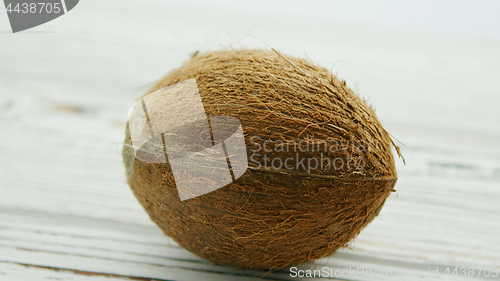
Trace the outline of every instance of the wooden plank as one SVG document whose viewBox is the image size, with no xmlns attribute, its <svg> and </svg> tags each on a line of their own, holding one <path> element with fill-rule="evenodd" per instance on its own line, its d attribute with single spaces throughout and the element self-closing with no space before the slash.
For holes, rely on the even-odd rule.
<svg viewBox="0 0 500 281">
<path fill-rule="evenodd" d="M 2 210 L 0 218 L 0 262 L 8 262 L 12 264 L 33 265 L 37 267 L 95 273 L 101 276 L 145 278 L 151 278 L 163 280 L 195 280 L 200 277 L 206 280 L 231 280 L 235 278 L 239 280 L 254 280 L 256 276 L 264 275 L 263 271 L 244 271 L 211 264 L 182 249 L 159 231 L 156 227 L 151 227 L 67 216 L 20 211 Z M 371 243 L 378 242 L 377 246 L 385 246 L 372 255 L 364 249 L 360 251 L 350 252 L 343 251 L 328 259 L 319 260 L 314 264 L 298 267 L 303 270 L 334 271 L 381 270 L 395 272 L 426 272 L 431 268 L 439 267 L 443 269 L 451 265 L 439 264 L 434 261 L 415 261 L 414 257 L 398 257 L 398 252 L 389 252 L 390 247 L 401 246 L 379 237 L 379 241 L 370 238 Z M 289 269 L 284 269 L 278 272 L 265 275 L 262 280 L 295 280 Z M 380 276 L 357 274 L 354 278 L 347 278 L 344 280 L 386 280 Z M 446 275 L 440 274 L 435 280 L 446 279 Z M 428 247 L 428 243 L 420 243 L 423 248 Z M 405 240 L 399 243 L 404 246 Z M 408 244 L 415 246 L 410 240 Z M 407 277 L 411 280 L 420 279 Z M 380 253 L 385 252 L 385 256 Z"/>
<path fill-rule="evenodd" d="M 39 267 L 31 265 L 24 265 L 12 263 L 6 263 L 0 262 L 0 275 L 3 281 L 21 281 L 44 280 L 67 280 L 90 281 L 127 281 L 140 280 L 149 281 L 150 279 L 123 277 L 104 274 L 102 275 L 96 273 L 67 270 L 63 270 L 56 268 Z"/>
</svg>

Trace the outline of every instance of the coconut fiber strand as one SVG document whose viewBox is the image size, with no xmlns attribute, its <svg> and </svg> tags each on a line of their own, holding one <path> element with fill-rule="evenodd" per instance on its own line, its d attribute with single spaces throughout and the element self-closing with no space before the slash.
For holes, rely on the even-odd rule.
<svg viewBox="0 0 500 281">
<path fill-rule="evenodd" d="M 181 202 L 169 163 L 148 163 L 138 160 L 132 148 L 128 124 L 123 155 L 129 184 L 135 195 L 155 223 L 170 237 L 183 247 L 195 254 L 214 263 L 249 269 L 277 269 L 310 261 L 330 255 L 353 239 L 363 228 L 377 216 L 386 199 L 394 189 L 397 178 L 394 160 L 391 150 L 392 140 L 375 115 L 374 110 L 341 80 L 327 70 L 304 60 L 281 54 L 274 50 L 236 50 L 212 52 L 196 56 L 157 82 L 146 95 L 173 84 L 195 78 L 207 116 L 228 116 L 237 118 L 241 123 L 248 152 L 248 168 L 242 176 L 233 182 L 210 193 Z M 302 158 L 320 157 L 320 153 L 331 159 L 342 158 L 345 166 L 324 165 L 313 169 L 297 164 L 297 153 Z M 324 141 L 319 147 L 300 150 L 292 145 L 285 149 L 285 144 L 301 142 L 312 143 L 321 140 L 339 144 L 337 149 L 324 149 Z M 293 169 L 276 167 L 267 162 L 277 157 L 284 159 L 294 157 L 288 163 Z M 257 149 L 265 143 L 267 152 Z M 203 178 L 197 178 L 192 181 L 203 181 Z M 266 153 L 268 160 L 263 158 Z"/>
</svg>

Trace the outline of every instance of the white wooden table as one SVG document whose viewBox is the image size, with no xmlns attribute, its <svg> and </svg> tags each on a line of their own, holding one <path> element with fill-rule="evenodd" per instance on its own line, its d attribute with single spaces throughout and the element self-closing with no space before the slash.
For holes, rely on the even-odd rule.
<svg viewBox="0 0 500 281">
<path fill-rule="evenodd" d="M 379 216 L 363 231 L 350 247 L 327 259 L 319 260 L 307 269 L 331 268 L 337 270 L 361 267 L 366 269 L 399 272 L 439 270 L 441 274 L 425 280 L 456 280 L 444 274 L 446 268 L 464 267 L 473 268 L 475 276 L 466 280 L 499 280 L 485 277 L 478 269 L 500 267 L 500 67 L 500 39 L 469 35 L 355 24 L 325 16 L 324 9 L 317 18 L 309 9 L 300 18 L 301 5 L 286 8 L 272 3 L 268 9 L 217 3 L 176 3 L 161 1 L 90 1 L 83 1 L 67 15 L 46 24 L 19 34 L 10 34 L 6 13 L 0 9 L 0 280 L 256 280 L 263 272 L 238 270 L 208 263 L 176 245 L 152 223 L 127 186 L 120 152 L 128 109 L 152 82 L 188 59 L 190 53 L 225 48 L 256 47 L 267 48 L 266 44 L 289 54 L 311 59 L 339 74 L 356 91 L 375 105 L 379 118 L 390 133 L 412 150 L 402 147 L 407 164 L 397 161 L 399 181 Z M 348 280 L 417 280 L 421 277 L 360 276 L 335 279 Z M 266 275 L 262 280 L 296 280 L 287 269 Z"/>
</svg>

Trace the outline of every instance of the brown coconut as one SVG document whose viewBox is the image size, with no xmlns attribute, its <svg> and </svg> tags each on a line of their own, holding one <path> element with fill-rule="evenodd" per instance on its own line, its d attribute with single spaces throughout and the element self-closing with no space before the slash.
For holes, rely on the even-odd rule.
<svg viewBox="0 0 500 281">
<path fill-rule="evenodd" d="M 148 163 L 138 160 L 132 148 L 128 125 L 123 154 L 129 184 L 135 195 L 152 219 L 163 231 L 180 245 L 193 253 L 214 263 L 249 269 L 277 269 L 310 261 L 330 255 L 353 239 L 380 211 L 386 199 L 394 189 L 397 178 L 391 147 L 392 140 L 377 118 L 373 109 L 327 69 L 315 65 L 305 60 L 283 55 L 273 50 L 232 50 L 207 53 L 195 57 L 157 82 L 146 95 L 169 85 L 195 78 L 206 114 L 210 116 L 229 116 L 237 118 L 241 123 L 248 151 L 249 167 L 243 175 L 232 183 L 210 193 L 184 201 L 180 200 L 169 163 Z M 313 143 L 317 140 L 327 140 L 341 145 L 339 149 L 299 151 L 302 157 L 315 157 L 324 152 L 325 157 L 348 159 L 343 167 L 330 165 L 311 170 L 300 166 L 293 170 L 264 165 L 265 160 L 257 156 L 249 160 L 253 151 L 267 139 L 268 158 L 295 156 L 297 151 L 283 151 L 283 144 L 302 141 Z M 360 170 L 361 158 L 364 164 Z M 192 181 L 204 181 L 199 178 Z"/>
</svg>

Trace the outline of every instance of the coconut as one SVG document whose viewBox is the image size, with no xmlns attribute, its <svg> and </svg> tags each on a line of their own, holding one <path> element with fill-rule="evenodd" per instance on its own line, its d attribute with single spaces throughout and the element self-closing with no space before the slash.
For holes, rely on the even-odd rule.
<svg viewBox="0 0 500 281">
<path fill-rule="evenodd" d="M 152 219 L 165 233 L 180 245 L 198 256 L 218 264 L 247 269 L 277 269 L 328 256 L 348 244 L 362 229 L 378 215 L 386 199 L 394 189 L 397 178 L 391 147 L 394 143 L 377 118 L 373 109 L 341 80 L 326 69 L 305 60 L 284 55 L 274 50 L 233 50 L 212 52 L 196 56 L 157 82 L 144 97 L 163 89 L 194 80 L 197 88 L 204 112 L 211 123 L 211 134 L 202 129 L 206 122 L 183 122 L 183 129 L 162 128 L 173 133 L 163 134 L 164 148 L 169 151 L 165 161 L 155 161 L 154 149 L 141 149 L 149 155 L 139 155 L 141 150 L 135 150 L 128 123 L 123 154 L 128 182 L 134 194 Z M 227 166 L 212 163 L 206 157 L 192 162 L 201 163 L 214 167 L 211 173 L 175 175 L 172 162 L 221 143 L 236 132 L 241 128 L 241 137 L 245 155 L 239 163 L 227 163 L 233 171 L 231 182 L 217 182 L 212 175 L 227 171 Z M 166 107 L 175 110 L 179 120 L 189 120 L 190 109 L 176 104 L 174 100 L 151 99 L 148 114 Z M 218 183 L 220 188 L 196 194 L 181 193 L 180 184 L 188 182 L 197 188 Z M 172 120 L 160 118 L 157 127 L 167 126 Z M 214 139 L 215 127 L 224 136 Z M 228 127 L 227 119 L 240 121 Z M 245 167 L 235 178 L 237 167 Z M 171 139 L 182 131 L 183 138 Z M 172 149 L 180 145 L 181 149 Z"/>
</svg>

